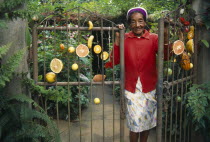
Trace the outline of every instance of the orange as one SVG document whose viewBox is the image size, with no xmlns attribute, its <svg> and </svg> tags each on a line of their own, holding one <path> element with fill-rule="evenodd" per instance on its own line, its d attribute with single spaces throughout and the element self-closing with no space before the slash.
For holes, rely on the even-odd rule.
<svg viewBox="0 0 210 142">
<path fill-rule="evenodd" d="M 101 59 L 103 60 L 107 60 L 109 56 L 108 52 L 104 51 L 101 55 Z"/>
<path fill-rule="evenodd" d="M 100 45 L 95 45 L 94 48 L 94 52 L 97 54 L 101 53 L 102 50 Z"/>
<path fill-rule="evenodd" d="M 183 53 L 184 51 L 184 47 L 185 49 L 184 43 L 180 40 L 176 40 L 173 44 L 173 46 L 172 46 L 174 54 L 179 55 Z"/>
<path fill-rule="evenodd" d="M 194 31 L 189 31 L 187 35 L 188 40 L 189 39 L 193 39 L 194 37 Z"/>
<path fill-rule="evenodd" d="M 183 53 L 181 57 L 181 63 L 180 61 L 181 68 L 183 68 L 185 70 L 190 70 L 191 68 L 190 62 L 190 58 L 186 52 L 183 52 Z"/>
<path fill-rule="evenodd" d="M 64 44 L 60 44 L 60 49 L 62 50 L 66 49 L 65 48 Z"/>
<path fill-rule="evenodd" d="M 87 46 L 83 44 L 79 44 L 81 45 L 77 46 L 76 50 L 76 54 L 80 57 L 85 57 L 89 54 L 89 50 Z"/>
<path fill-rule="evenodd" d="M 51 61 L 50 65 L 50 69 L 55 73 L 60 73 L 63 68 L 63 64 L 62 61 L 56 58 L 55 58 Z"/>
</svg>

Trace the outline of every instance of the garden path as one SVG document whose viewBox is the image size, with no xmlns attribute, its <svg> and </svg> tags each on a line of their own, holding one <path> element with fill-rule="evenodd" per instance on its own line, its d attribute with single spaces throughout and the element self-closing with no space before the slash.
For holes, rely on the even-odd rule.
<svg viewBox="0 0 210 142">
<path fill-rule="evenodd" d="M 92 107 L 92 142 L 115 142 L 120 142 L 120 108 L 119 101 L 115 100 L 114 111 L 115 113 L 113 113 L 113 104 L 112 88 L 109 86 L 104 86 L 104 118 L 103 115 L 103 106 L 102 102 L 103 94 L 102 90 L 103 90 L 102 86 L 94 86 L 92 90 L 93 98 L 97 97 L 101 99 L 101 103 L 97 105 L 93 104 Z M 88 108 L 82 111 L 82 113 L 81 124 L 79 121 L 71 122 L 70 127 L 70 141 L 69 139 L 68 121 L 61 120 L 59 122 L 59 128 L 61 135 L 62 142 L 80 142 L 80 137 L 82 142 L 91 142 L 91 105 L 90 103 Z M 150 133 L 149 137 L 148 142 L 156 142 L 156 138 L 155 129 L 153 129 Z M 125 124 L 124 140 L 125 142 L 129 142 L 129 131 L 127 128 L 126 123 L 126 119 L 125 122 L 124 126 Z M 114 141 L 113 138 L 113 120 L 114 120 Z M 104 141 L 103 140 L 103 129 L 104 131 Z M 81 138 L 80 136 L 80 131 L 81 133 Z M 113 114 L 114 114 L 114 119 L 113 118 Z M 81 127 L 81 132 L 80 129 L 80 125 Z M 104 123 L 103 125 L 103 121 L 104 119 Z M 103 127 L 104 124 L 104 129 Z"/>
</svg>

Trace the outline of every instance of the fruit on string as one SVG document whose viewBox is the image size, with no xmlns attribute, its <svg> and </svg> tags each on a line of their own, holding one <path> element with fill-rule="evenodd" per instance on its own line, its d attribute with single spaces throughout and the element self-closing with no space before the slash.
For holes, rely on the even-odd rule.
<svg viewBox="0 0 210 142">
<path fill-rule="evenodd" d="M 92 48 L 92 44 L 94 37 L 92 34 L 88 39 L 88 48 Z"/>
<path fill-rule="evenodd" d="M 88 21 L 88 26 L 89 24 L 88 30 L 92 30 L 93 26 L 93 25 L 92 21 Z"/>
<path fill-rule="evenodd" d="M 89 54 L 89 50 L 87 46 L 83 44 L 81 44 L 77 46 L 76 50 L 76 54 L 80 57 L 85 57 Z"/>
<path fill-rule="evenodd" d="M 185 21 L 184 24 L 185 26 L 189 26 L 190 24 L 190 22 L 189 21 Z"/>
<path fill-rule="evenodd" d="M 98 74 L 94 76 L 93 79 L 94 82 L 99 82 L 103 81 L 106 77 L 106 75 Z"/>
<path fill-rule="evenodd" d="M 190 66 L 190 58 L 186 52 L 183 52 L 182 56 L 181 57 L 180 65 L 182 69 L 186 70 L 186 71 L 191 69 Z"/>
<path fill-rule="evenodd" d="M 51 61 L 50 65 L 50 69 L 55 73 L 60 73 L 63 68 L 63 64 L 61 60 L 56 58 L 55 58 Z"/>
<path fill-rule="evenodd" d="M 190 26 L 190 30 L 187 35 L 188 40 L 189 39 L 193 39 L 194 37 L 194 26 Z"/>
<path fill-rule="evenodd" d="M 94 48 L 94 52 L 97 54 L 101 53 L 102 49 L 100 45 L 95 45 Z"/>
<path fill-rule="evenodd" d="M 174 54 L 179 55 L 183 53 L 184 51 L 184 47 L 185 49 L 184 43 L 180 40 L 176 40 L 173 44 L 173 46 L 172 46 Z"/>
<path fill-rule="evenodd" d="M 183 17 L 179 17 L 180 22 L 183 24 L 185 22 L 185 18 Z"/>
<path fill-rule="evenodd" d="M 101 59 L 103 60 L 107 60 L 109 56 L 108 52 L 104 51 L 101 55 Z"/>
<path fill-rule="evenodd" d="M 191 52 L 189 53 L 194 53 L 194 44 L 193 39 L 191 39 L 187 41 L 186 46 L 187 51 Z"/>
<path fill-rule="evenodd" d="M 194 68 L 193 67 L 193 63 L 190 63 L 190 69 Z"/>
<path fill-rule="evenodd" d="M 71 46 L 71 47 L 68 48 L 68 52 L 71 53 L 75 52 L 75 48 Z"/>
<path fill-rule="evenodd" d="M 65 48 L 64 44 L 60 44 L 60 49 L 62 50 L 66 49 Z"/>
<path fill-rule="evenodd" d="M 72 64 L 72 70 L 76 71 L 78 68 L 79 67 L 77 63 L 73 63 L 75 64 Z"/>
<path fill-rule="evenodd" d="M 48 72 L 45 76 L 46 81 L 49 83 L 54 83 L 56 80 L 56 74 L 53 72 Z"/>
<path fill-rule="evenodd" d="M 164 75 L 167 76 L 171 76 L 172 74 L 172 69 L 170 68 L 165 68 L 164 71 Z"/>
<path fill-rule="evenodd" d="M 180 13 L 181 15 L 184 14 L 184 9 L 182 9 L 184 8 L 180 9 Z"/>
<path fill-rule="evenodd" d="M 100 99 L 99 98 L 95 98 L 94 101 L 95 104 L 100 104 Z"/>
</svg>

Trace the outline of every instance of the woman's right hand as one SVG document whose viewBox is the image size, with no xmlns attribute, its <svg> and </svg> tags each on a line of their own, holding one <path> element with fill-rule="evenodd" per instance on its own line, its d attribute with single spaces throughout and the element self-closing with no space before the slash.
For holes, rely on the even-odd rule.
<svg viewBox="0 0 210 142">
<path fill-rule="evenodd" d="M 115 39 L 115 45 L 119 46 L 120 42 L 120 36 L 119 32 L 116 32 Z M 120 29 L 124 29 L 124 27 L 125 29 L 124 24 L 119 24 L 116 26 Z"/>
</svg>

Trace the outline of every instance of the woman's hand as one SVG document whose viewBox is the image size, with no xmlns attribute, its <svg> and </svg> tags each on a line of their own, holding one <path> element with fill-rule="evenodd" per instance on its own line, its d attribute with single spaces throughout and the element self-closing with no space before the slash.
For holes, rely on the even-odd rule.
<svg viewBox="0 0 210 142">
<path fill-rule="evenodd" d="M 115 39 L 115 45 L 119 46 L 120 40 L 120 36 L 119 32 L 116 32 Z M 124 29 L 124 27 L 125 29 L 124 24 L 119 24 L 116 26 L 120 29 Z"/>
</svg>

